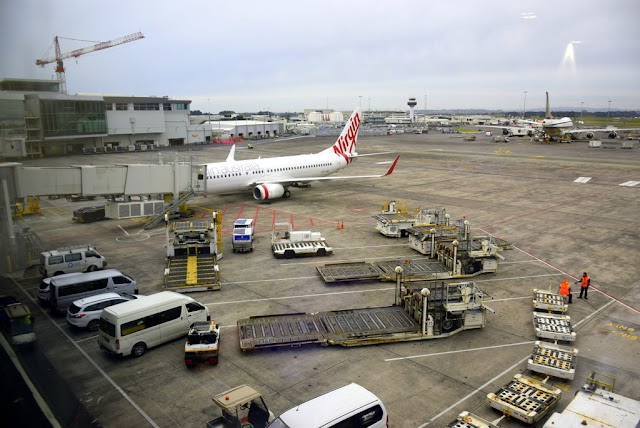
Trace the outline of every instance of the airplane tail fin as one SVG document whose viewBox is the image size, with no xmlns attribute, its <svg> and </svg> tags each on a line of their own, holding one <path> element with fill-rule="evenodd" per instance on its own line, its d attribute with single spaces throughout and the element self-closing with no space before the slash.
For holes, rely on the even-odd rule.
<svg viewBox="0 0 640 428">
<path fill-rule="evenodd" d="M 350 163 L 353 157 L 357 155 L 356 148 L 358 132 L 362 121 L 362 117 L 360 109 L 355 109 L 346 124 L 342 132 L 333 146 L 323 151 L 324 152 L 332 152 L 340 156 L 343 156 L 348 163 Z"/>
<path fill-rule="evenodd" d="M 236 148 L 235 144 L 233 144 L 227 157 L 226 162 L 231 162 L 235 161 L 235 148 Z"/>
<path fill-rule="evenodd" d="M 554 116 L 551 115 L 551 111 L 550 107 L 549 98 L 548 92 L 546 92 L 546 110 L 545 117 L 546 119 L 550 119 Z"/>
</svg>

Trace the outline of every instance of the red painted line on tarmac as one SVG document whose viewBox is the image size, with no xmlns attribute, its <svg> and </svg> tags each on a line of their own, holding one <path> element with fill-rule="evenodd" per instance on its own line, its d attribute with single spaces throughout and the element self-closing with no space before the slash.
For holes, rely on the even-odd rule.
<svg viewBox="0 0 640 428">
<path fill-rule="evenodd" d="M 558 267 L 551 264 L 528 252 L 514 245 L 514 248 L 528 255 L 538 261 L 568 276 L 575 281 L 579 279 Z M 640 313 L 640 309 L 635 308 L 608 293 L 597 287 L 590 285 L 589 289 L 592 288 L 596 291 L 606 296 L 629 309 L 637 313 Z"/>
<path fill-rule="evenodd" d="M 256 228 L 259 214 L 260 206 L 256 206 L 254 216 L 254 231 L 255 229 Z"/>
</svg>

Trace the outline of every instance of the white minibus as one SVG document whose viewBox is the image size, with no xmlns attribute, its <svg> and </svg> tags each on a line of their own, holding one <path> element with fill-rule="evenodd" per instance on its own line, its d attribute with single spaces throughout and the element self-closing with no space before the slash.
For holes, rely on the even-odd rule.
<svg viewBox="0 0 640 428">
<path fill-rule="evenodd" d="M 111 292 L 133 294 L 138 294 L 138 288 L 135 280 L 116 269 L 108 269 L 100 271 L 78 274 L 80 275 L 66 275 L 58 277 L 53 277 L 50 282 L 49 299 L 52 312 L 65 312 L 74 301 L 87 297 L 107 292 Z"/>
<path fill-rule="evenodd" d="M 98 341 L 101 349 L 112 354 L 122 356 L 132 355 L 139 358 L 147 349 L 180 337 L 186 336 L 190 325 L 197 321 L 210 321 L 208 308 L 190 297 L 171 291 L 164 291 L 147 296 L 145 299 L 134 300 L 105 308 L 101 313 Z"/>
<path fill-rule="evenodd" d="M 83 244 L 83 245 L 61 248 L 54 250 L 42 252 L 40 256 L 40 264 L 39 269 L 44 278 L 74 272 L 90 272 L 105 268 L 108 265 L 106 259 L 96 251 L 95 247 L 89 244 Z"/>
<path fill-rule="evenodd" d="M 355 383 L 352 383 L 303 403 L 283 413 L 268 426 L 268 428 L 319 428 L 342 427 L 373 428 L 388 428 L 388 416 L 385 406 L 379 398 L 367 389 Z"/>
</svg>

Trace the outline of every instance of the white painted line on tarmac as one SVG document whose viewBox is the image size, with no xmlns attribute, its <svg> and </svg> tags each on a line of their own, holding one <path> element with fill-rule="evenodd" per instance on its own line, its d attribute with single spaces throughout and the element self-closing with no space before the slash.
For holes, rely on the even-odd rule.
<svg viewBox="0 0 640 428">
<path fill-rule="evenodd" d="M 639 185 L 640 183 L 640 181 L 629 181 L 619 184 L 619 186 L 629 187 L 633 187 Z"/>
<path fill-rule="evenodd" d="M 577 183 L 582 183 L 582 184 L 586 183 L 592 179 L 592 177 L 580 177 L 573 181 Z"/>
<path fill-rule="evenodd" d="M 519 279 L 525 279 L 538 278 L 554 276 L 561 276 L 565 274 L 557 273 L 553 273 L 551 274 L 532 275 L 528 276 L 520 276 L 504 278 L 496 278 L 481 280 L 477 279 L 473 279 L 473 282 L 478 282 L 476 283 L 483 282 L 490 282 L 509 281 Z M 456 278 L 451 279 L 456 281 Z"/>
<path fill-rule="evenodd" d="M 265 282 L 272 282 L 276 281 L 281 282 L 279 281 L 296 280 L 319 278 L 316 276 L 310 276 L 306 277 L 284 278 L 264 279 L 260 280 L 238 281 L 234 281 L 233 284 L 247 284 Z"/>
<path fill-rule="evenodd" d="M 369 249 L 373 248 L 394 247 L 407 247 L 407 245 L 405 244 L 388 244 L 386 245 L 365 246 L 361 246 L 341 247 L 332 247 L 335 249 L 349 249 L 347 250 L 356 249 Z"/>
<path fill-rule="evenodd" d="M 477 348 L 466 349 L 454 351 L 450 351 L 435 353 L 410 356 L 402 357 L 390 358 L 383 360 L 386 362 L 404 360 L 422 358 L 436 356 L 455 354 L 459 353 L 468 352 L 481 351 L 491 349 L 503 348 L 508 347 L 524 345 L 529 345 L 535 343 L 535 341 L 529 341 L 525 342 L 522 342 L 510 344 L 499 345 Z"/>
<path fill-rule="evenodd" d="M 129 235 L 129 233 L 123 228 L 119 225 L 117 226 L 123 231 L 125 235 Z"/>
<path fill-rule="evenodd" d="M 78 340 L 74 343 L 78 343 L 86 341 L 93 339 L 97 339 L 99 336 L 100 335 L 96 335 L 83 339 Z"/>
<path fill-rule="evenodd" d="M 39 390 L 35 386 L 24 369 L 20 360 L 9 343 L 8 343 L 3 335 L 0 335 L 0 343 L 22 378 L 32 394 L 34 399 L 49 422 L 54 428 L 61 428 L 60 424 L 51 410 L 48 404 L 41 395 Z"/>
<path fill-rule="evenodd" d="M 204 304 L 205 306 L 209 306 L 231 304 L 246 303 L 268 301 L 273 301 L 291 299 L 295 299 L 313 297 L 321 297 L 335 295 L 340 295 L 373 292 L 394 290 L 396 287 L 389 287 L 385 288 L 365 290 L 358 290 L 338 292 L 324 293 L 311 294 L 305 295 L 299 295 L 278 297 L 268 298 L 252 299 L 232 301 L 218 302 Z"/>
<path fill-rule="evenodd" d="M 424 258 L 416 257 L 389 256 L 388 256 L 386 257 L 377 257 L 363 258 L 355 260 L 351 259 L 344 259 L 338 260 L 332 259 L 329 263 L 325 260 L 313 262 L 297 262 L 281 263 L 280 266 L 294 265 L 313 264 L 321 264 L 326 263 L 331 264 L 342 263 L 365 262 L 368 260 L 384 260 L 382 259 L 397 260 L 401 259 L 406 260 L 424 260 Z M 433 263 L 438 263 L 437 260 L 433 259 Z M 371 247 L 360 247 L 363 248 L 373 248 Z M 345 249 L 350 249 L 348 248 L 342 248 Z"/>
<path fill-rule="evenodd" d="M 532 299 L 532 296 L 521 296 L 523 297 L 518 297 L 499 299 L 495 299 L 488 301 L 491 302 L 505 302 L 517 300 L 528 299 Z"/>
<path fill-rule="evenodd" d="M 484 384 L 456 402 L 432 418 L 427 422 L 419 426 L 418 428 L 423 428 L 429 425 L 471 397 L 479 392 L 484 393 L 484 389 L 498 379 L 514 369 L 519 365 L 527 361 L 530 356 L 530 352 L 528 352 L 526 356 L 493 378 L 488 381 Z"/>
<path fill-rule="evenodd" d="M 96 361 L 91 358 L 69 335 L 61 326 L 57 325 L 55 321 L 50 314 L 46 313 L 44 309 L 40 308 L 44 316 L 48 318 L 51 323 L 58 328 L 58 329 L 66 338 L 91 364 L 139 413 L 149 422 L 152 427 L 156 428 L 160 428 L 158 424 L 152 419 L 144 411 L 111 377 L 98 365 Z M 36 305 L 35 299 L 25 291 L 23 290 L 26 296 Z M 14 282 L 18 287 L 19 285 L 14 279 Z"/>
</svg>

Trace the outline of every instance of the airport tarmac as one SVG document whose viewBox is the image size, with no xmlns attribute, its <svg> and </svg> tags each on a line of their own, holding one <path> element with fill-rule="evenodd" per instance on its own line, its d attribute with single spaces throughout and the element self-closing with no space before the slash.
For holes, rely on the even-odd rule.
<svg viewBox="0 0 640 428">
<path fill-rule="evenodd" d="M 563 279 L 576 280 L 586 270 L 592 279 L 588 300 L 576 298 L 580 285 L 573 285 L 574 298 L 568 312 L 578 339 L 569 345 L 579 350 L 575 380 L 548 379 L 564 393 L 554 411 L 562 411 L 593 371 L 616 377 L 615 392 L 640 401 L 640 216 L 640 149 L 604 148 L 589 148 L 587 142 L 549 145 L 513 137 L 509 143 L 495 143 L 481 133 L 475 142 L 462 141 L 462 135 L 433 133 L 359 138 L 359 154 L 386 152 L 390 154 L 360 158 L 340 174 L 345 175 L 383 174 L 397 153 L 401 156 L 394 174 L 383 179 L 314 183 L 311 188 L 293 188 L 291 198 L 264 202 L 255 201 L 250 194 L 198 197 L 188 203 L 202 219 L 222 209 L 225 252 L 220 263 L 222 290 L 189 294 L 206 305 L 222 327 L 219 366 L 184 367 L 182 339 L 148 350 L 141 358 L 114 359 L 99 350 L 96 334 L 69 328 L 64 318 L 42 310 L 32 300 L 32 312 L 36 314 L 37 352 L 42 352 L 93 418 L 93 427 L 201 427 L 219 414 L 211 396 L 242 383 L 261 390 L 270 409 L 277 415 L 302 402 L 355 381 L 379 396 L 389 412 L 389 427 L 445 427 L 465 409 L 491 421 L 501 415 L 485 404 L 487 393 L 498 391 L 518 373 L 541 378 L 526 367 L 536 339 L 532 321 L 532 289 L 556 289 Z M 484 329 L 464 331 L 450 338 L 352 348 L 311 346 L 240 352 L 235 321 L 250 316 L 392 305 L 394 284 L 376 281 L 325 285 L 315 268 L 322 263 L 344 261 L 424 258 L 408 247 L 404 239 L 385 238 L 375 230 L 375 215 L 388 200 L 398 200 L 410 207 L 446 209 L 453 219 L 464 217 L 471 222 L 472 233 L 493 235 L 511 242 L 515 248 L 505 251 L 497 273 L 472 278 L 494 300 L 487 303 L 493 310 Z M 114 267 L 136 278 L 142 295 L 162 290 L 165 249 L 164 226 L 145 231 L 139 218 L 75 225 L 71 219 L 73 209 L 99 203 L 41 199 L 42 215 L 25 217 L 21 223 L 35 231 L 48 248 L 90 241 Z M 225 160 L 230 147 L 216 145 L 158 152 L 83 156 L 24 161 L 27 166 L 137 163 L 180 156 L 202 163 Z M 333 256 L 284 260 L 274 258 L 270 250 L 270 231 L 275 222 L 292 221 L 296 229 L 320 231 L 334 249 Z M 236 159 L 317 152 L 333 144 L 333 138 L 303 138 L 253 142 L 253 151 L 240 142 Z M 234 219 L 246 217 L 257 219 L 255 252 L 237 255 L 231 252 L 230 231 Z M 34 300 L 40 278 L 35 268 L 14 276 L 12 284 Z M 509 417 L 500 423 L 502 428 L 526 426 Z"/>
</svg>

